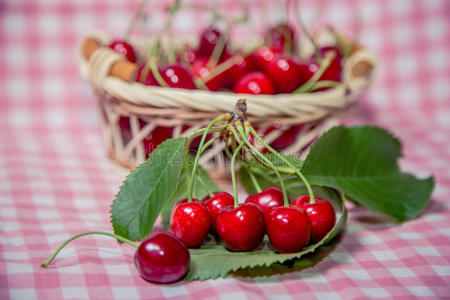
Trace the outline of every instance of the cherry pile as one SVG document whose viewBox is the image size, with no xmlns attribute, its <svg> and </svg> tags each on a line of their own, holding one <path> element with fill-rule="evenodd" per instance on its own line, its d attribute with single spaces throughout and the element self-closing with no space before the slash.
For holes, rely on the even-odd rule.
<svg viewBox="0 0 450 300">
<path fill-rule="evenodd" d="M 315 243 L 321 240 L 334 226 L 336 218 L 333 206 L 326 200 L 316 197 L 314 203 L 310 202 L 309 196 L 303 195 L 298 197 L 288 207 L 284 206 L 283 193 L 278 187 L 268 187 L 259 193 L 249 196 L 244 203 L 234 208 L 234 197 L 226 192 L 215 192 L 213 196 L 207 196 L 202 200 L 193 199 L 190 203 L 187 198 L 177 202 L 172 211 L 171 222 L 171 229 L 174 235 L 189 248 L 197 248 L 201 246 L 208 233 L 212 230 L 218 235 L 227 248 L 233 251 L 252 251 L 260 245 L 266 232 L 273 247 L 280 253 L 290 253 L 299 251 L 310 242 Z"/>
<path fill-rule="evenodd" d="M 344 57 L 338 45 L 317 48 L 315 53 L 310 57 L 301 59 L 297 54 L 298 40 L 293 28 L 287 22 L 267 29 L 265 36 L 265 43 L 252 52 L 245 52 L 240 49 L 231 49 L 229 38 L 217 28 L 212 26 L 203 31 L 199 37 L 198 45 L 194 47 L 187 45 L 175 53 L 175 59 L 169 59 L 160 51 L 146 61 L 139 57 L 131 44 L 123 40 L 114 40 L 108 46 L 128 60 L 139 65 L 136 81 L 149 86 L 159 86 L 188 89 L 206 89 L 212 91 L 226 91 L 244 94 L 275 94 L 299 92 L 313 92 L 327 89 L 327 87 L 321 87 L 305 89 L 300 88 L 309 82 L 337 83 L 341 81 L 342 66 Z M 325 57 L 330 54 L 332 58 L 324 65 Z M 155 66 L 152 67 L 150 62 L 153 58 Z M 320 71 L 320 76 L 312 77 Z"/>
</svg>

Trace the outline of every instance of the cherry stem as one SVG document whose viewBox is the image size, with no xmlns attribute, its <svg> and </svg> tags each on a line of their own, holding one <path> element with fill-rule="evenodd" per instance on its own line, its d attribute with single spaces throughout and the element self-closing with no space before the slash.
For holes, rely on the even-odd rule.
<svg viewBox="0 0 450 300">
<path fill-rule="evenodd" d="M 219 61 L 225 46 L 226 42 L 226 38 L 223 37 L 223 34 L 221 34 L 218 42 L 215 46 L 211 55 L 210 58 L 207 63 L 207 67 L 208 69 L 216 66 Z"/>
<path fill-rule="evenodd" d="M 257 181 L 257 180 L 253 172 L 250 167 L 248 167 L 249 175 L 253 185 L 254 185 L 255 188 L 258 194 L 259 193 L 263 190 L 262 189 L 258 182 Z"/>
<path fill-rule="evenodd" d="M 85 232 L 77 234 L 68 239 L 61 244 L 44 263 L 41 264 L 41 267 L 46 268 L 54 259 L 61 250 L 68 244 L 72 241 L 82 236 L 94 234 L 107 236 L 115 238 L 120 241 L 123 242 L 127 243 L 134 247 L 138 248 L 139 246 L 140 245 L 128 239 L 118 235 L 112 233 L 99 231 L 87 231 L 89 232 Z"/>
<path fill-rule="evenodd" d="M 270 167 L 276 174 L 280 182 L 281 190 L 282 188 L 284 202 L 284 206 L 289 206 L 289 200 L 288 200 L 286 188 L 283 180 L 279 172 L 273 163 L 268 159 L 251 144 L 245 137 L 245 133 L 243 127 L 244 126 L 238 126 L 237 129 L 244 141 L 251 150 L 255 153 L 262 159 L 264 160 L 266 164 L 270 166 Z M 250 131 L 252 132 L 254 131 L 253 127 L 249 126 L 250 127 Z"/>
<path fill-rule="evenodd" d="M 238 62 L 242 59 L 242 57 L 238 55 L 234 55 L 234 56 L 228 59 L 224 62 L 220 64 L 219 64 L 210 70 L 209 75 L 204 78 L 200 79 L 198 79 L 198 84 L 204 86 L 206 82 L 207 82 L 223 73 L 232 67 Z"/>
<path fill-rule="evenodd" d="M 325 57 L 321 62 L 319 70 L 316 72 L 314 74 L 310 79 L 297 89 L 292 93 L 294 94 L 301 93 L 305 93 L 310 91 L 314 85 L 320 78 L 329 66 L 331 62 L 337 54 L 333 51 L 328 51 L 330 52 L 327 52 Z"/>
<path fill-rule="evenodd" d="M 152 71 L 152 73 L 158 83 L 159 84 L 163 87 L 169 87 L 169 86 L 165 80 L 163 78 L 160 73 L 158 69 L 157 61 L 158 61 L 157 57 L 153 57 L 151 58 L 150 59 L 150 67 Z"/>
<path fill-rule="evenodd" d="M 214 125 L 219 122 L 224 120 L 228 117 L 226 114 L 222 114 L 214 119 L 212 122 L 210 122 L 203 133 L 199 146 L 197 153 L 195 157 L 194 163 L 190 180 L 189 188 L 188 193 L 188 202 L 192 202 L 193 189 L 195 180 L 194 180 L 196 173 L 199 159 L 202 153 L 206 138 L 209 132 Z"/>
<path fill-rule="evenodd" d="M 198 178 L 198 179 L 200 183 L 207 192 L 210 197 L 213 197 L 214 196 L 214 192 L 210 189 L 209 188 L 208 186 L 204 181 L 200 175 Z"/>
<path fill-rule="evenodd" d="M 342 86 L 342 83 L 337 81 L 323 80 L 324 81 L 319 81 L 313 84 L 311 91 L 314 91 L 321 88 L 333 88 L 337 87 Z"/>
<path fill-rule="evenodd" d="M 230 167 L 232 183 L 233 187 L 234 197 L 234 207 L 235 209 L 238 205 L 238 196 L 236 180 L 235 168 L 235 164 L 236 158 L 239 153 L 239 152 L 243 147 L 245 145 L 245 141 L 241 141 L 237 148 L 235 150 L 232 157 L 231 162 L 231 167 Z"/>
<path fill-rule="evenodd" d="M 169 32 L 168 37 L 169 35 L 168 41 L 169 45 L 168 46 L 168 57 L 169 63 L 173 64 L 175 61 L 175 52 L 173 40 L 172 31 L 172 21 L 175 14 L 180 7 L 180 0 L 175 0 L 173 5 L 172 5 L 170 9 L 169 14 L 166 25 L 165 29 Z"/>
<path fill-rule="evenodd" d="M 261 138 L 253 127 L 249 127 L 251 132 L 259 142 L 271 152 L 283 161 L 289 166 L 291 167 L 298 177 L 302 180 L 306 187 L 309 195 L 310 197 L 310 203 L 313 204 L 315 203 L 315 199 L 313 191 L 309 182 L 308 181 L 295 165 L 294 165 L 287 159 L 282 155 L 279 153 L 269 145 Z"/>
<path fill-rule="evenodd" d="M 322 57 L 319 51 L 319 48 L 317 44 L 314 40 L 312 36 L 306 26 L 301 17 L 301 10 L 299 10 L 300 4 L 300 0 L 296 0 L 298 1 L 295 1 L 296 9 L 295 8 L 296 14 L 296 19 L 304 33 L 310 41 L 312 44 L 314 49 L 314 53 L 316 57 L 319 61 L 323 58 Z"/>
</svg>

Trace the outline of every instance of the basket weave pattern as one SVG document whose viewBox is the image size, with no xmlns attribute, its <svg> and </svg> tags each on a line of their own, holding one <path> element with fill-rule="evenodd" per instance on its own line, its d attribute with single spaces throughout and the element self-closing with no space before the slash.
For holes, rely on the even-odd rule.
<svg viewBox="0 0 450 300">
<path fill-rule="evenodd" d="M 265 136 L 266 141 L 270 143 L 282 135 L 292 126 L 298 126 L 300 129 L 294 143 L 282 150 L 285 154 L 302 154 L 321 133 L 337 123 L 338 118 L 356 103 L 358 95 L 369 85 L 376 64 L 373 56 L 364 49 L 359 49 L 347 59 L 343 68 L 343 86 L 322 92 L 299 94 L 255 95 L 240 95 L 229 92 L 213 92 L 202 90 L 189 90 L 149 86 L 134 82 L 132 73 L 129 80 L 115 76 L 111 72 L 117 63 L 123 61 L 122 57 L 106 47 L 98 47 L 88 59 L 82 46 L 80 53 L 80 69 L 82 77 L 91 83 L 97 96 L 103 131 L 109 155 L 114 161 L 127 168 L 132 168 L 146 159 L 142 140 L 152 134 L 157 134 L 160 126 L 172 128 L 172 137 L 184 136 L 207 124 L 220 113 L 231 111 L 237 99 L 243 97 L 247 98 L 249 119 L 258 129 L 258 133 Z M 224 142 L 218 141 L 203 155 L 201 163 L 208 168 L 214 168 L 215 172 L 221 173 L 225 169 L 227 161 L 224 156 Z M 131 41 L 144 58 L 149 49 L 150 41 L 133 37 Z M 118 123 L 121 117 L 129 118 L 131 137 L 125 138 Z M 106 45 L 110 39 L 106 34 L 89 34 L 89 38 L 94 37 L 100 45 Z M 265 135 L 266 131 L 272 125 L 276 125 L 276 129 Z"/>
</svg>

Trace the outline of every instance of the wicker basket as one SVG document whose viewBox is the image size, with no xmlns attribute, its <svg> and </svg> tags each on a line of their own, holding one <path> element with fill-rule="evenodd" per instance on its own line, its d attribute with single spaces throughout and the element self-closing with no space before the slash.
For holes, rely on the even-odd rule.
<svg viewBox="0 0 450 300">
<path fill-rule="evenodd" d="M 241 95 L 228 92 L 213 92 L 202 90 L 192 90 L 147 86 L 134 81 L 137 65 L 124 60 L 120 55 L 105 47 L 111 38 L 105 33 L 95 33 L 85 37 L 81 43 L 80 60 L 80 68 L 82 77 L 91 83 L 97 97 L 102 126 L 109 157 L 120 166 L 131 168 L 146 160 L 146 150 L 142 141 L 152 133 L 158 135 L 158 127 L 170 128 L 170 136 L 174 137 L 186 135 L 210 122 L 219 113 L 231 111 L 237 99 L 244 97 L 247 99 L 249 120 L 258 127 L 258 131 L 270 143 L 294 127 L 295 142 L 281 150 L 286 153 L 299 155 L 306 152 L 310 144 L 323 132 L 337 123 L 339 118 L 355 104 L 359 95 L 371 82 L 376 64 L 373 55 L 364 49 L 358 49 L 346 60 L 343 69 L 343 86 L 316 93 L 265 95 Z M 226 171 L 227 160 L 223 152 L 224 143 L 219 141 L 203 154 L 201 163 L 219 177 Z M 148 39 L 131 37 L 130 41 L 143 57 L 149 51 L 150 43 Z M 124 120 L 129 123 L 130 132 L 125 135 L 118 123 Z"/>
</svg>

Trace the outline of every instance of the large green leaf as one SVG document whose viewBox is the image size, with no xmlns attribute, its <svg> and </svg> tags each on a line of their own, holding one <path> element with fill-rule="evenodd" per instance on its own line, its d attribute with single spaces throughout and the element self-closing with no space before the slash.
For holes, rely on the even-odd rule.
<svg viewBox="0 0 450 300">
<path fill-rule="evenodd" d="M 411 175 L 400 171 L 396 161 L 401 157 L 401 145 L 399 141 L 385 130 L 375 127 L 367 126 L 347 128 L 340 126 L 333 128 L 324 134 L 313 146 L 301 170 L 311 184 L 332 187 L 340 190 L 351 197 L 355 201 L 372 211 L 390 216 L 401 222 L 414 218 L 421 212 L 428 202 L 434 183 L 433 178 L 418 179 Z"/>
<path fill-rule="evenodd" d="M 179 200 L 188 197 L 189 179 L 192 172 L 192 164 L 193 160 L 194 160 L 192 156 L 188 156 L 183 167 L 181 174 L 179 183 L 177 189 L 168 202 L 164 207 L 162 213 L 161 213 L 163 225 L 167 228 L 170 222 L 170 217 L 172 208 L 175 203 Z M 193 198 L 201 199 L 205 196 L 211 192 L 218 191 L 220 190 L 214 182 L 206 171 L 199 165 L 197 171 L 196 184 L 194 185 Z"/>
<path fill-rule="evenodd" d="M 186 138 L 176 138 L 167 140 L 158 146 L 151 154 L 148 160 L 131 172 L 123 183 L 111 207 L 111 219 L 114 231 L 118 235 L 134 240 L 145 238 L 150 233 L 156 219 L 176 189 L 179 181 L 180 173 L 182 169 L 185 150 Z"/>
<path fill-rule="evenodd" d="M 313 189 L 317 195 L 329 201 L 335 208 L 337 216 L 337 221 L 334 227 L 322 241 L 305 247 L 301 252 L 296 253 L 284 254 L 276 253 L 271 247 L 266 239 L 259 249 L 251 252 L 233 252 L 229 251 L 222 245 L 211 239 L 199 249 L 191 249 L 191 267 L 189 272 L 186 277 L 186 280 L 193 280 L 197 279 L 202 280 L 216 278 L 220 276 L 225 276 L 231 272 L 238 271 L 237 275 L 251 272 L 254 275 L 259 274 L 264 276 L 268 274 L 278 273 L 277 268 L 280 268 L 280 263 L 287 262 L 313 252 L 321 246 L 327 243 L 332 239 L 344 228 L 347 216 L 347 212 L 341 195 L 336 191 L 332 189 L 318 187 Z M 298 263 L 298 266 L 305 266 L 311 264 Z M 263 268 L 272 268 L 270 270 Z"/>
</svg>

